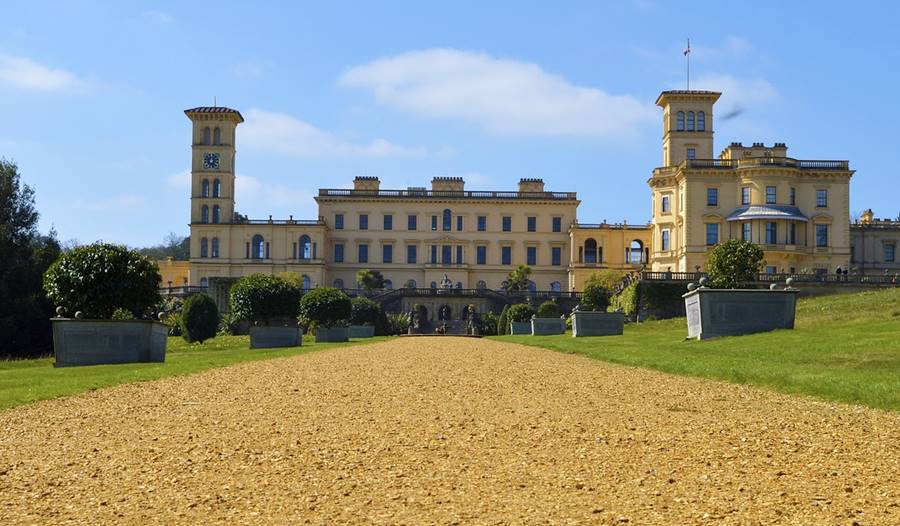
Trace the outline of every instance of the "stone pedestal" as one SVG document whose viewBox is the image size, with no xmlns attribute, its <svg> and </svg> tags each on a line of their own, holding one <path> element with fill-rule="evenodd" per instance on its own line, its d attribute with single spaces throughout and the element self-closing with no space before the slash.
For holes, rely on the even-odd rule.
<svg viewBox="0 0 900 526">
<path fill-rule="evenodd" d="M 623 334 L 624 328 L 624 314 L 617 312 L 576 311 L 572 313 L 572 337 L 596 336 L 619 335 Z"/>
<path fill-rule="evenodd" d="M 315 339 L 317 343 L 324 342 L 347 342 L 349 339 L 349 327 L 333 327 L 329 328 L 321 327 L 316 329 L 315 334 Z"/>
<path fill-rule="evenodd" d="M 253 349 L 295 347 L 301 346 L 302 338 L 302 333 L 300 328 L 287 326 L 251 326 L 249 330 L 250 338 L 250 348 Z"/>
<path fill-rule="evenodd" d="M 777 329 L 794 329 L 796 301 L 799 290 L 710 289 L 698 288 L 683 295 L 686 309 L 689 338 L 706 339 L 721 336 L 728 336 L 770 331 Z"/>
<path fill-rule="evenodd" d="M 538 318 L 536 317 L 531 320 L 531 335 L 553 335 L 564 334 L 566 330 L 566 324 L 564 319 L 560 318 Z"/>
<path fill-rule="evenodd" d="M 133 320 L 122 321 L 116 320 L 84 320 L 64 318 L 51 318 L 54 344 L 55 367 L 150 362 L 164 362 L 168 335 L 167 325 L 153 321 Z"/>
<path fill-rule="evenodd" d="M 527 322 L 510 322 L 510 334 L 515 335 L 530 335 L 532 331 L 531 326 L 531 321 Z"/>
<path fill-rule="evenodd" d="M 366 325 L 351 325 L 349 328 L 349 338 L 370 338 L 375 336 L 375 330 L 374 326 Z"/>
</svg>

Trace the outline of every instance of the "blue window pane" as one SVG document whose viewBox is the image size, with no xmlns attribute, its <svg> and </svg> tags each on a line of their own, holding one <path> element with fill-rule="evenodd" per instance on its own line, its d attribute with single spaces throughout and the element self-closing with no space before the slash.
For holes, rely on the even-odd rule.
<svg viewBox="0 0 900 526">
<path fill-rule="evenodd" d="M 359 217 L 359 229 L 362 230 L 367 230 L 368 228 L 368 215 L 366 214 L 360 214 Z"/>
<path fill-rule="evenodd" d="M 383 225 L 383 229 L 386 230 L 392 230 L 393 221 L 392 220 L 392 215 L 388 214 L 384 215 Z"/>
<path fill-rule="evenodd" d="M 536 217 L 532 216 L 527 217 L 527 228 L 528 232 L 536 232 Z"/>
<path fill-rule="evenodd" d="M 511 216 L 504 216 L 502 222 L 502 228 L 504 232 L 510 232 L 511 230 Z"/>
<path fill-rule="evenodd" d="M 437 245 L 431 245 L 431 255 L 430 260 L 432 264 L 436 264 L 437 262 Z"/>
<path fill-rule="evenodd" d="M 383 255 L 382 259 L 383 263 L 393 263 L 393 246 L 389 244 L 385 244 L 387 245 L 383 245 Z"/>
<path fill-rule="evenodd" d="M 335 214 L 335 229 L 338 230 L 344 229 L 344 215 L 342 214 Z"/>
<path fill-rule="evenodd" d="M 828 247 L 828 225 L 816 225 L 816 247 Z"/>
<path fill-rule="evenodd" d="M 443 245 L 441 252 L 441 264 L 452 264 L 451 258 L 452 252 L 451 246 L 447 245 Z"/>
<path fill-rule="evenodd" d="M 413 231 L 417 229 L 417 216 L 415 215 L 408 215 L 408 230 L 409 230 Z"/>
<path fill-rule="evenodd" d="M 707 206 L 718 206 L 718 188 L 707 188 Z"/>
<path fill-rule="evenodd" d="M 526 247 L 526 264 L 531 265 L 536 265 L 536 260 L 537 248 L 532 246 L 528 246 L 530 247 Z"/>
<path fill-rule="evenodd" d="M 457 216 L 457 223 L 456 227 L 457 231 L 462 231 L 463 229 L 463 217 L 461 216 Z"/>
<path fill-rule="evenodd" d="M 817 207 L 827 207 L 827 190 L 817 190 L 816 194 L 817 202 Z"/>
<path fill-rule="evenodd" d="M 342 263 L 344 260 L 344 244 L 334 244 L 334 261 L 337 263 Z"/>
<path fill-rule="evenodd" d="M 463 262 L 463 248 L 461 245 L 457 245 L 456 248 L 456 263 L 458 264 L 462 264 Z"/>
<path fill-rule="evenodd" d="M 501 263 L 504 265 L 511 265 L 511 247 L 506 246 L 501 248 Z"/>
<path fill-rule="evenodd" d="M 478 231 L 486 231 L 486 216 L 478 216 Z"/>
<path fill-rule="evenodd" d="M 561 265 L 561 247 L 551 247 L 551 255 L 552 265 L 557 266 Z"/>
<path fill-rule="evenodd" d="M 706 225 L 706 245 L 714 245 L 718 243 L 718 229 L 719 225 L 715 223 L 711 223 Z"/>
<path fill-rule="evenodd" d="M 768 222 L 766 225 L 766 244 L 777 244 L 777 224 L 774 222 Z"/>
<path fill-rule="evenodd" d="M 363 263 L 368 263 L 368 244 L 360 244 L 358 247 L 358 262 Z"/>
<path fill-rule="evenodd" d="M 448 209 L 443 210 L 442 229 L 444 231 L 451 231 L 452 216 L 452 212 Z"/>
<path fill-rule="evenodd" d="M 486 264 L 486 246 L 476 246 L 476 263 L 480 265 Z"/>
<path fill-rule="evenodd" d="M 414 264 L 417 262 L 417 245 L 407 245 L 407 263 Z"/>
<path fill-rule="evenodd" d="M 554 217 L 552 220 L 552 228 L 553 232 L 561 232 L 561 218 L 559 217 Z"/>
</svg>

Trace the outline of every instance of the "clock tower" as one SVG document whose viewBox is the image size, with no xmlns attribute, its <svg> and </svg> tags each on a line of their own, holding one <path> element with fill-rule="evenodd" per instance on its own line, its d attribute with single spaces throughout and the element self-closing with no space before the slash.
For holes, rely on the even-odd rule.
<svg viewBox="0 0 900 526">
<path fill-rule="evenodd" d="M 191 205 L 191 227 L 198 225 L 229 223 L 233 222 L 235 177 L 234 171 L 235 145 L 235 133 L 237 125 L 245 120 L 237 110 L 224 107 L 214 106 L 188 109 L 183 111 L 192 122 Z"/>
</svg>

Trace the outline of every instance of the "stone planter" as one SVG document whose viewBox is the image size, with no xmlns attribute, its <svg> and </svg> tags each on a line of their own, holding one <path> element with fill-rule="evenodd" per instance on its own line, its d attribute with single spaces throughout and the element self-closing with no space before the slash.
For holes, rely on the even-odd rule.
<svg viewBox="0 0 900 526">
<path fill-rule="evenodd" d="M 301 346 L 302 340 L 302 332 L 300 328 L 295 326 L 251 326 L 249 330 L 250 340 L 250 348 L 254 349 L 296 347 Z"/>
<path fill-rule="evenodd" d="M 55 367 L 87 365 L 153 362 L 164 362 L 168 335 L 168 326 L 158 322 L 141 320 L 86 320 L 63 318 L 51 318 L 54 344 Z"/>
<path fill-rule="evenodd" d="M 349 328 L 349 338 L 370 338 L 375 336 L 375 330 L 374 326 L 364 325 L 351 325 Z"/>
<path fill-rule="evenodd" d="M 770 331 L 777 329 L 794 329 L 796 300 L 799 291 L 793 289 L 783 290 L 723 289 L 698 288 L 683 295 L 686 310 L 689 338 L 706 339 L 721 336 L 728 336 Z"/>
<path fill-rule="evenodd" d="M 624 326 L 624 315 L 619 312 L 579 311 L 572 312 L 572 337 L 596 336 L 619 335 L 623 334 Z"/>
<path fill-rule="evenodd" d="M 531 335 L 553 335 L 564 334 L 566 330 L 566 324 L 564 319 L 560 318 L 540 318 L 536 317 L 531 319 Z"/>
<path fill-rule="evenodd" d="M 510 334 L 515 335 L 530 335 L 532 331 L 531 326 L 531 322 L 530 321 L 526 322 L 510 322 Z"/>
<path fill-rule="evenodd" d="M 321 327 L 316 329 L 315 334 L 315 339 L 317 343 L 322 342 L 347 342 L 349 338 L 349 327 L 333 327 L 329 328 Z"/>
</svg>

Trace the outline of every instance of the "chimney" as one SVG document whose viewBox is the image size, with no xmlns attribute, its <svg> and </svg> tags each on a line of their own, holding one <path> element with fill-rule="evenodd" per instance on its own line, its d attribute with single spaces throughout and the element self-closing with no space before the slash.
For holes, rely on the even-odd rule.
<svg viewBox="0 0 900 526">
<path fill-rule="evenodd" d="M 354 190 L 374 191 L 375 192 L 379 191 L 380 187 L 380 181 L 378 177 L 372 176 L 357 176 L 354 180 Z"/>
<path fill-rule="evenodd" d="M 523 193 L 544 193 L 544 181 L 539 178 L 520 178 L 518 185 L 518 192 Z"/>
<path fill-rule="evenodd" d="M 460 192 L 464 191 L 464 181 L 462 177 L 434 177 L 432 180 L 432 191 L 455 191 Z"/>
</svg>

